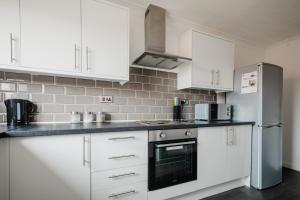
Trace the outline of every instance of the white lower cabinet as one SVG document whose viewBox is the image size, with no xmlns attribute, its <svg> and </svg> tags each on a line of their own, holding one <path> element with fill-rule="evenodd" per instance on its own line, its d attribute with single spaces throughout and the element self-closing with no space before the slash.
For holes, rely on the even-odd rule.
<svg viewBox="0 0 300 200">
<path fill-rule="evenodd" d="M 89 139 L 90 135 L 66 135 L 62 136 L 33 137 L 21 138 L 12 138 L 10 146 L 10 200 L 90 200 L 90 190 Z"/>
<path fill-rule="evenodd" d="M 225 182 L 227 173 L 226 174 L 227 153 L 226 134 L 225 127 L 211 127 L 207 128 L 199 128 L 198 131 L 198 171 L 197 169 L 198 177 L 198 183 L 200 188 L 210 187 L 211 186 Z"/>
<path fill-rule="evenodd" d="M 162 199 L 169 198 L 211 187 L 234 180 L 250 176 L 251 146 L 251 136 L 252 126 L 248 125 L 241 126 L 198 128 L 198 176 L 197 181 L 190 182 L 183 185 L 177 185 L 148 193 L 148 131 L 113 132 L 96 134 L 70 135 L 0 139 L 0 200 L 109 200 L 113 199 L 124 200 L 133 200 Z"/>
<path fill-rule="evenodd" d="M 7 139 L 0 139 L 0 199 L 3 200 L 9 200 L 9 140 Z"/>
<path fill-rule="evenodd" d="M 234 180 L 250 176 L 251 156 L 251 140 L 252 126 L 247 125 L 245 126 L 212 127 L 206 128 L 199 128 L 198 143 L 198 179 L 199 189 L 208 187 Z"/>
<path fill-rule="evenodd" d="M 91 171 L 92 169 L 91 178 L 92 179 L 91 192 L 92 200 L 120 199 L 121 200 L 147 200 L 147 171 L 148 167 L 147 163 L 148 159 L 148 131 L 132 131 L 130 132 L 122 132 L 99 134 L 92 134 L 91 139 L 91 160 L 92 164 Z"/>
<path fill-rule="evenodd" d="M 227 131 L 228 137 L 228 146 L 227 150 L 228 158 L 227 166 L 228 170 L 228 175 L 227 179 L 232 180 L 238 179 L 238 178 L 250 176 L 251 166 L 251 140 L 252 126 L 236 126 L 232 127 L 228 127 Z"/>
</svg>

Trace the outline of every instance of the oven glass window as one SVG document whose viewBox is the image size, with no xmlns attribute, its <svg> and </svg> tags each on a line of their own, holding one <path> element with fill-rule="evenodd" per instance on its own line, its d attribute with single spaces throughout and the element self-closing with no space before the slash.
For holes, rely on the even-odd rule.
<svg viewBox="0 0 300 200">
<path fill-rule="evenodd" d="M 191 180 L 195 180 L 197 176 L 197 170 L 196 172 L 197 164 L 197 158 L 196 151 L 197 145 L 196 140 L 192 139 L 193 140 L 181 140 L 162 142 L 158 142 L 151 144 L 153 156 L 150 160 L 149 176 L 150 180 L 149 189 L 157 189 L 186 182 Z"/>
</svg>

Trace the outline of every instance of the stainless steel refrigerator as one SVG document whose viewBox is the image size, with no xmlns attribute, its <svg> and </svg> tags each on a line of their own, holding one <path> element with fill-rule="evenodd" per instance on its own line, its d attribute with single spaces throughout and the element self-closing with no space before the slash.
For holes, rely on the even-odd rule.
<svg viewBox="0 0 300 200">
<path fill-rule="evenodd" d="M 252 186 L 258 189 L 264 189 L 273 186 L 282 182 L 282 101 L 283 79 L 283 70 L 281 67 L 266 63 L 261 63 L 253 65 L 235 69 L 234 88 L 234 92 L 227 93 L 226 102 L 234 105 L 233 114 L 233 119 L 238 120 L 255 121 L 252 137 L 252 158 L 251 181 Z"/>
</svg>

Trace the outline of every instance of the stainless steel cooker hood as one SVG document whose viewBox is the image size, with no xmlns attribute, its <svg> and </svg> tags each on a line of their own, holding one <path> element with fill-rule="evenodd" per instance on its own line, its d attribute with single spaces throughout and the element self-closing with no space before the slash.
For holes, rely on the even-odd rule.
<svg viewBox="0 0 300 200">
<path fill-rule="evenodd" d="M 183 63 L 191 60 L 191 59 L 175 55 L 167 54 L 165 46 L 166 44 L 165 40 L 166 38 L 166 22 L 165 15 L 166 11 L 163 8 L 150 4 L 146 11 L 145 16 L 145 52 L 132 63 L 135 65 L 139 65 L 149 67 L 165 69 L 173 69 Z"/>
</svg>

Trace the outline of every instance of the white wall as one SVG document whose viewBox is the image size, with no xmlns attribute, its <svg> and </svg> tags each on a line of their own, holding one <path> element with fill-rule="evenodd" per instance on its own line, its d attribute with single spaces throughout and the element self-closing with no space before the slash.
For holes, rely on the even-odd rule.
<svg viewBox="0 0 300 200">
<path fill-rule="evenodd" d="M 284 108 L 284 142 L 283 161 L 286 166 L 296 170 L 300 171 L 300 35 L 298 37 L 284 41 L 273 46 L 267 49 L 265 55 L 265 61 L 271 63 L 278 65 L 283 67 L 284 71 L 283 110 Z"/>
</svg>

